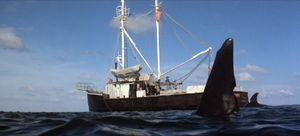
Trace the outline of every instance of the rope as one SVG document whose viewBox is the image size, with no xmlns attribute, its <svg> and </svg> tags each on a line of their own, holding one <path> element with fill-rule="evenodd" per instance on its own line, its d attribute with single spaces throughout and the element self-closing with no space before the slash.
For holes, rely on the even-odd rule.
<svg viewBox="0 0 300 136">
<path fill-rule="evenodd" d="M 131 22 L 129 22 L 131 23 L 127 25 L 130 25 L 134 23 L 134 22 L 145 16 L 146 16 L 151 13 L 155 11 L 154 10 L 153 8 L 152 10 L 146 13 L 141 16 L 140 16 Z"/>
<path fill-rule="evenodd" d="M 209 71 L 208 69 L 208 75 L 210 75 L 211 69 L 210 65 L 211 67 L 211 63 L 212 53 L 210 51 L 209 56 L 209 62 L 208 67 Z"/>
<path fill-rule="evenodd" d="M 110 75 L 109 69 L 112 68 L 112 67 L 114 63 L 114 59 L 113 59 L 115 56 L 117 51 L 120 38 L 120 34 L 118 32 L 117 36 L 118 34 L 117 39 L 115 44 L 115 48 L 114 53 L 112 58 L 110 53 L 109 57 L 110 56 L 109 62 L 110 60 L 111 62 L 109 66 L 108 64 L 108 67 L 107 76 L 105 77 L 110 78 L 109 74 Z M 111 43 L 110 46 L 112 46 Z M 102 87 L 105 88 L 105 87 L 106 86 Z M 112 37 L 111 40 L 112 42 Z"/>
<path fill-rule="evenodd" d="M 130 42 L 128 42 L 128 44 L 132 53 L 134 57 L 137 61 L 139 64 L 140 62 L 135 53 Z"/>
<path fill-rule="evenodd" d="M 169 21 L 166 17 L 164 13 L 163 15 L 164 17 L 171 28 L 175 34 L 176 36 L 185 48 L 190 54 L 192 56 L 193 56 L 192 52 L 191 52 L 182 40 L 179 36 L 175 30 L 171 25 Z"/>
<path fill-rule="evenodd" d="M 144 65 L 148 65 L 146 64 L 142 61 L 139 60 L 135 53 L 133 48 L 131 44 L 129 42 L 129 46 L 132 53 L 134 57 L 137 61 L 138 63 Z M 149 69 L 153 72 L 154 74 L 154 70 L 153 69 Z"/>
<path fill-rule="evenodd" d="M 193 68 L 190 72 L 178 79 L 176 80 L 181 80 L 182 82 L 183 83 L 195 70 L 206 60 L 210 53 L 206 53 L 208 54 L 196 65 L 197 66 Z M 183 80 L 181 79 L 184 78 Z"/>
<path fill-rule="evenodd" d="M 106 102 L 106 101 L 103 96 L 103 100 L 108 109 L 112 112 L 113 112 Z"/>
<path fill-rule="evenodd" d="M 169 15 L 163 10 L 163 13 L 167 15 L 172 21 L 178 25 L 184 30 L 188 33 L 198 41 L 204 45 L 204 46 L 209 47 L 210 47 L 210 46 L 202 41 L 190 32 L 176 21 Z"/>
<path fill-rule="evenodd" d="M 114 58 L 115 56 L 118 48 L 119 38 L 120 40 L 120 35 L 118 35 L 117 41 L 115 46 L 115 50 L 113 56 Z M 111 68 L 114 63 L 114 59 L 110 60 L 112 61 L 110 67 Z M 108 74 L 109 74 L 109 73 L 108 72 Z M 107 77 L 108 77 L 108 76 L 107 75 Z"/>
<path fill-rule="evenodd" d="M 189 34 L 199 42 L 205 46 L 207 47 L 211 47 L 210 46 L 202 41 L 194 35 L 180 24 L 175 20 L 167 13 L 163 10 L 162 10 L 164 18 L 168 21 L 167 22 L 171 28 L 172 29 L 179 40 L 185 47 L 192 56 L 193 56 L 192 54 L 181 39 L 178 35 L 175 30 L 170 24 L 170 22 L 166 19 L 165 15 L 175 23 L 179 26 L 185 31 Z M 190 72 L 178 79 L 182 81 L 182 83 L 197 69 L 203 62 L 204 61 L 206 60 L 208 56 L 210 56 L 209 59 L 209 64 L 208 69 L 210 69 L 211 54 L 211 50 L 196 66 L 197 67 L 193 68 Z M 183 80 L 181 79 L 184 78 Z"/>
</svg>

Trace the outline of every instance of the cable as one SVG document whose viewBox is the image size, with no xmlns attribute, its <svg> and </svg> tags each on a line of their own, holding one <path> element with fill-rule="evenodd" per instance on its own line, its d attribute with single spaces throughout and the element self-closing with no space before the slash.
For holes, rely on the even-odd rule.
<svg viewBox="0 0 300 136">
<path fill-rule="evenodd" d="M 202 41 L 194 35 L 181 25 L 169 15 L 163 10 L 163 13 L 167 15 L 172 21 L 178 25 L 184 30 L 197 40 L 205 46 L 207 47 L 211 47 L 210 46 Z"/>
</svg>

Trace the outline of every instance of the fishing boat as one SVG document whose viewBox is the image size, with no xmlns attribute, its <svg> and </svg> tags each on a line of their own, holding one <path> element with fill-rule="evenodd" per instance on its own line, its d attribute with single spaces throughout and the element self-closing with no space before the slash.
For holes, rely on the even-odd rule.
<svg viewBox="0 0 300 136">
<path fill-rule="evenodd" d="M 146 14 L 154 13 L 156 32 L 157 62 L 157 70 L 154 70 L 147 61 L 127 30 L 128 22 L 127 22 L 130 15 L 129 9 L 125 5 L 125 1 L 121 0 L 121 4 L 116 9 L 117 16 L 114 18 L 120 21 L 121 53 L 121 55 L 116 56 L 115 68 L 109 70 L 115 78 L 115 82 L 111 77 L 103 90 L 96 90 L 95 85 L 91 83 L 77 82 L 76 85 L 76 90 L 86 92 L 88 101 L 89 111 L 96 112 L 123 111 L 150 111 L 173 110 L 196 110 L 202 97 L 203 92 L 205 88 L 205 85 L 198 85 L 188 86 L 184 89 L 177 89 L 176 87 L 172 89 L 172 85 L 176 86 L 183 83 L 182 79 L 180 83 L 169 81 L 162 82 L 162 76 L 163 77 L 195 59 L 201 56 L 204 56 L 202 60 L 184 76 L 184 80 L 187 78 L 208 58 L 208 75 L 210 70 L 211 54 L 212 48 L 195 36 L 166 13 L 162 7 L 162 2 L 155 1 L 155 5 L 153 9 Z M 161 14 L 169 18 L 181 27 L 182 29 L 193 37 L 202 44 L 203 44 L 206 49 L 204 51 L 200 51 L 178 65 L 165 72 L 161 71 L 160 32 Z M 233 91 L 238 100 L 239 106 L 243 106 L 248 103 L 248 93 L 243 90 L 241 86 L 236 86 Z M 130 48 L 134 55 L 134 58 L 137 58 L 135 51 L 144 62 L 134 66 L 128 67 L 127 60 L 127 49 Z M 152 72 L 151 75 L 143 73 L 140 71 L 146 67 Z M 162 88 L 167 86 L 167 90 Z M 180 38 L 178 39 L 182 42 Z"/>
</svg>

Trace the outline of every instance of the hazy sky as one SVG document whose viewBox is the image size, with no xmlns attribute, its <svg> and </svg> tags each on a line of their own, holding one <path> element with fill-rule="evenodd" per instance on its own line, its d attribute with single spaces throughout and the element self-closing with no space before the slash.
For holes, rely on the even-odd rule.
<svg viewBox="0 0 300 136">
<path fill-rule="evenodd" d="M 121 31 L 114 24 L 114 17 L 116 17 L 116 7 L 121 3 L 117 0 L 90 0 L 84 1 L 78 0 L 56 1 L 44 0 L 40 1 L 34 0 L 0 0 L 0 7 L 0 107 L 0 111 L 88 111 L 86 92 L 75 91 L 75 82 L 82 82 L 94 83 L 98 90 L 103 90 L 108 78 L 113 76 L 109 73 L 109 69 L 114 67 L 115 58 L 112 58 L 115 46 L 118 42 L 117 38 Z M 166 0 L 161 4 L 166 12 L 173 18 L 200 39 L 212 47 L 212 63 L 217 51 L 225 40 L 230 37 L 234 39 L 234 47 L 235 53 L 234 57 L 235 73 L 237 85 L 243 86 L 244 90 L 249 92 L 249 99 L 254 92 L 259 92 L 258 98 L 260 103 L 271 105 L 300 104 L 300 98 L 300 52 L 299 42 L 300 30 L 300 1 L 286 1 L 239 1 L 232 0 L 228 1 L 186 0 Z M 156 69 L 156 55 L 155 34 L 153 22 L 154 12 L 132 24 L 128 23 L 128 30 L 136 44 L 152 67 Z M 177 39 L 168 23 L 162 15 L 161 25 L 162 71 L 166 71 L 170 68 L 177 65 L 191 57 L 188 52 Z M 126 4 L 132 14 L 129 19 L 133 21 L 140 15 L 147 13 L 153 9 L 154 1 L 150 0 L 130 0 Z M 207 48 L 192 38 L 169 20 L 172 25 L 193 54 L 203 51 Z M 207 77 L 208 59 L 186 82 L 182 86 L 205 84 Z M 168 74 L 172 80 L 177 79 L 185 74 L 203 58 L 203 56 L 175 72 Z M 129 67 L 138 64 L 129 53 Z M 150 73 L 145 64 L 142 73 Z M 122 54 L 118 47 L 116 54 Z M 139 61 L 143 60 L 139 56 Z"/>
</svg>

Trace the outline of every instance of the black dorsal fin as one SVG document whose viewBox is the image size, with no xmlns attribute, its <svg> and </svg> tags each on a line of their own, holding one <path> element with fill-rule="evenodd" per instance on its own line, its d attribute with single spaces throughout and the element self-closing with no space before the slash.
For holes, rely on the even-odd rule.
<svg viewBox="0 0 300 136">
<path fill-rule="evenodd" d="M 212 70 L 206 84 L 202 98 L 198 108 L 196 114 L 205 115 L 221 115 L 234 113 L 239 111 L 239 107 L 238 104 L 237 99 L 234 95 L 233 90 L 236 85 L 235 76 L 234 77 L 233 55 L 233 40 L 234 39 L 230 38 L 223 43 L 222 47 L 218 50 L 214 63 Z"/>
<path fill-rule="evenodd" d="M 266 106 L 266 105 L 258 103 L 257 99 L 258 93 L 255 93 L 255 95 L 254 93 L 250 99 L 250 103 L 247 104 L 243 107 L 262 107 Z"/>
</svg>

